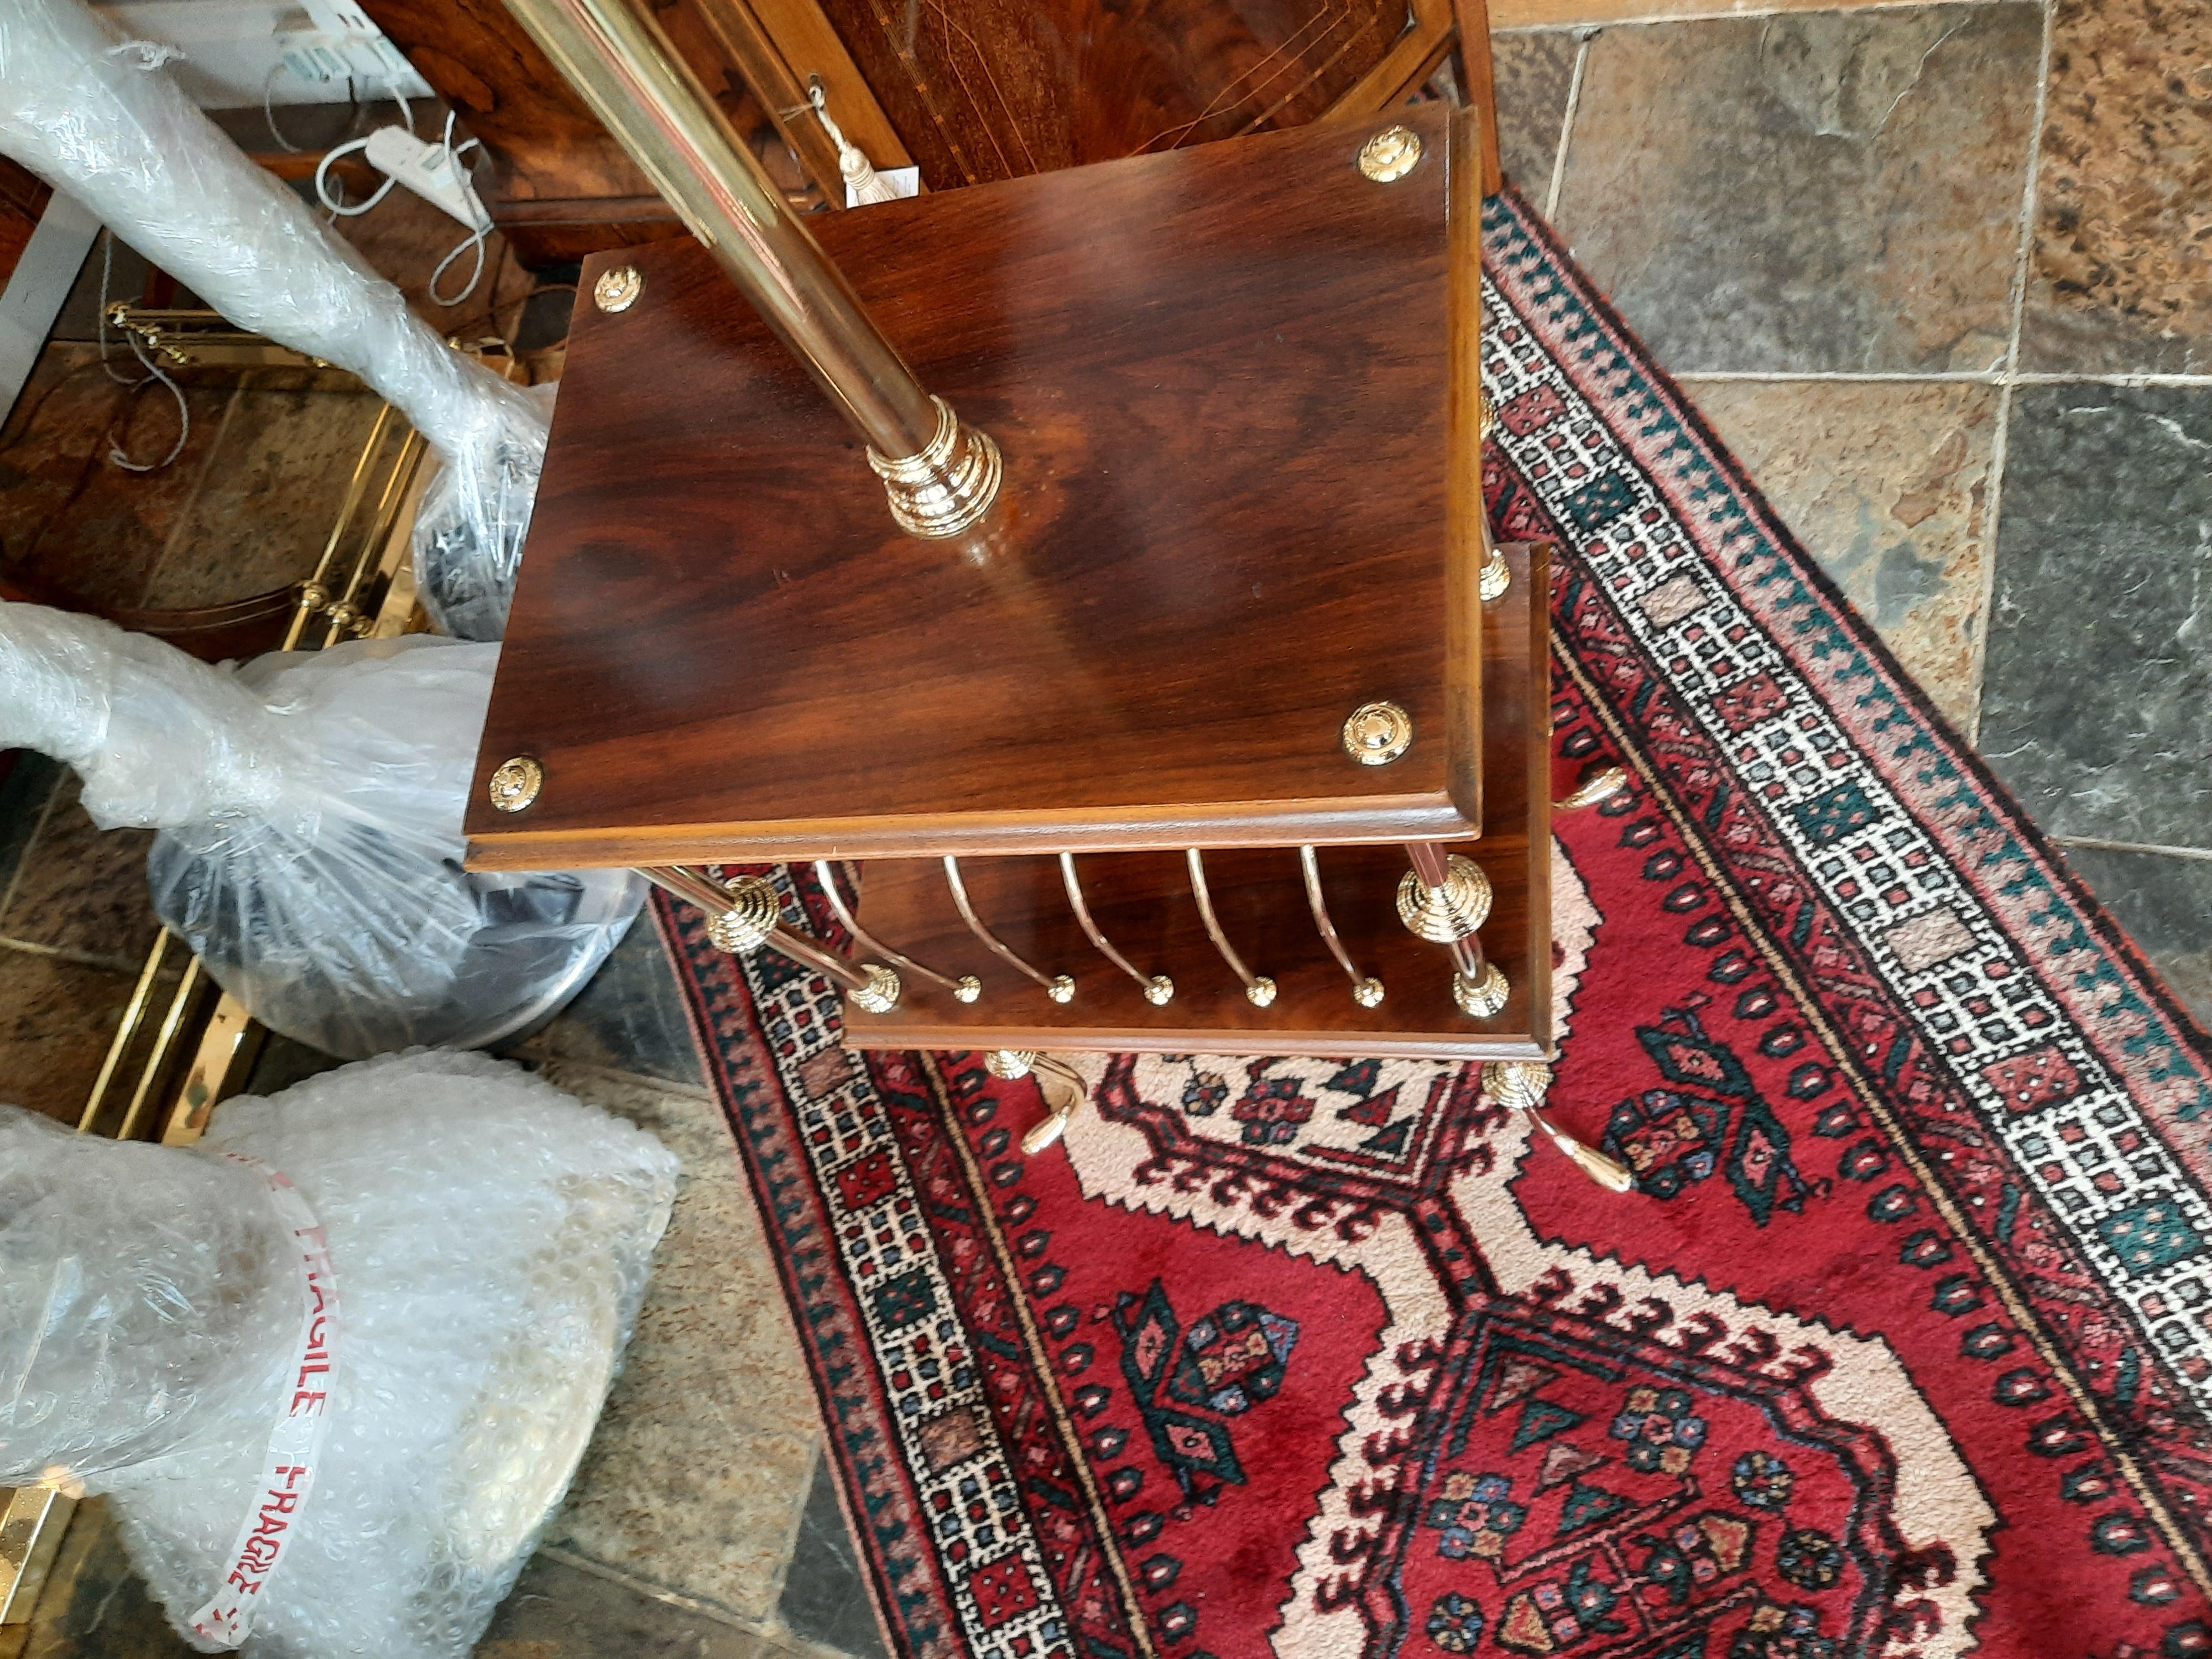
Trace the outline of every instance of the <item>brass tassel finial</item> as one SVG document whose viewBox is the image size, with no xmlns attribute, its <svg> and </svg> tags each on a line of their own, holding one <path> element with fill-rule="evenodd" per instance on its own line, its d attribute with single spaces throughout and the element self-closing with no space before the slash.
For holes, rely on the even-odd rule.
<svg viewBox="0 0 2212 1659">
<path fill-rule="evenodd" d="M 1525 1113 L 1560 1152 L 1574 1162 L 1597 1184 L 1618 1194 L 1632 1190 L 1636 1182 L 1630 1170 L 1572 1135 L 1553 1121 L 1541 1107 L 1551 1080 L 1548 1067 L 1529 1061 L 1503 1061 L 1486 1064 L 1482 1074 L 1483 1091 L 1499 1105 Z"/>
</svg>

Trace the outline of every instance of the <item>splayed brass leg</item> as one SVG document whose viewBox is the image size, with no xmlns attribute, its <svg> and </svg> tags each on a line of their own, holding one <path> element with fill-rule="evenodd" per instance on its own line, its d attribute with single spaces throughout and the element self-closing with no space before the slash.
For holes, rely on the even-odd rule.
<svg viewBox="0 0 2212 1659">
<path fill-rule="evenodd" d="M 1617 794 L 1628 785 L 1629 778 L 1626 769 L 1616 765 L 1595 773 L 1568 794 L 1553 802 L 1554 812 L 1573 811 L 1594 805 Z"/>
<path fill-rule="evenodd" d="M 896 1007 L 902 989 L 897 975 L 890 968 L 873 963 L 855 964 L 784 925 L 779 902 L 773 883 L 758 876 L 739 876 L 726 882 L 701 870 L 685 866 L 653 866 L 639 870 L 653 884 L 707 910 L 708 939 L 718 950 L 744 956 L 765 945 L 843 986 L 852 1004 L 868 1013 L 885 1013 Z"/>
<path fill-rule="evenodd" d="M 1596 1183 L 1617 1194 L 1632 1190 L 1635 1178 L 1628 1169 L 1561 1128 L 1542 1108 L 1550 1081 L 1549 1067 L 1534 1062 L 1506 1061 L 1486 1064 L 1482 1075 L 1484 1091 L 1496 1103 L 1525 1113 L 1560 1152 L 1571 1159 Z"/>
<path fill-rule="evenodd" d="M 1024 1133 L 1021 1142 L 1024 1152 L 1030 1156 L 1043 1152 L 1060 1139 L 1085 1096 L 1085 1086 L 1080 1074 L 1059 1059 L 1033 1051 L 1001 1049 L 986 1052 L 985 1068 L 993 1077 L 1009 1081 L 1036 1074 L 1040 1093 L 1049 1109 L 1049 1115 Z"/>
</svg>

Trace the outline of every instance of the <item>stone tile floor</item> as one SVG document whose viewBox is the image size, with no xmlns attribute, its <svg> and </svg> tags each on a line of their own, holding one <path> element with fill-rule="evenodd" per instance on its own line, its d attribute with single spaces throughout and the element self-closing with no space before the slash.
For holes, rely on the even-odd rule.
<svg viewBox="0 0 2212 1659">
<path fill-rule="evenodd" d="M 1980 1 L 1535 30 L 1500 36 L 1496 54 L 1507 170 L 1696 400 L 1788 523 L 2151 956 L 2200 1019 L 2212 1020 L 2212 9 L 2136 0 Z"/>
<path fill-rule="evenodd" d="M 2127 0 L 1970 3 L 1509 32 L 1495 41 L 1507 171 L 1685 384 L 1790 525 L 2195 1007 L 2212 1019 L 2212 10 Z M 672 973 L 649 924 L 641 924 L 579 1002 L 517 1052 L 568 1088 L 654 1127 L 685 1159 L 686 1184 L 633 1352 L 569 1503 L 479 1650 L 491 1659 L 560 1659 L 599 1653 L 875 1659 L 882 1651 L 847 1528 L 823 1471 L 811 1398 L 722 1119 L 697 1069 Z M 137 851 L 99 848 L 54 771 L 26 761 L 0 783 L 0 1075 L 7 1089 L 79 1100 L 148 922 L 126 878 Z M 0 1635 L 0 1659 L 182 1653 L 137 1589 L 96 1506 L 72 1533 L 51 1618 Z M 273 1090 L 328 1062 L 272 1040 L 252 1083 Z M 167 538 L 192 504 L 152 497 L 114 512 Z M 17 486 L 0 444 L 0 542 Z M 153 573 L 123 559 L 118 581 Z"/>
</svg>

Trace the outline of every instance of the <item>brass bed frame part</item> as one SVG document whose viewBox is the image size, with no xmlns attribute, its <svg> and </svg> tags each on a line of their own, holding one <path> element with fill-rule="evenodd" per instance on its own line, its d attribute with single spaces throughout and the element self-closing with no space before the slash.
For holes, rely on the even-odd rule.
<svg viewBox="0 0 2212 1659">
<path fill-rule="evenodd" d="M 180 939 L 164 927 L 155 939 L 78 1120 L 77 1133 L 185 1146 L 200 1138 L 213 1107 L 243 1086 L 267 1034 L 236 998 L 216 988 Z M 421 627 L 410 547 L 416 512 L 434 467 L 426 466 L 423 441 L 386 404 L 365 442 L 313 574 L 301 586 L 283 648 L 321 648 L 351 637 L 398 637 Z M 0 1627 L 31 1623 L 80 1496 L 59 1482 L 0 1490 Z"/>
</svg>

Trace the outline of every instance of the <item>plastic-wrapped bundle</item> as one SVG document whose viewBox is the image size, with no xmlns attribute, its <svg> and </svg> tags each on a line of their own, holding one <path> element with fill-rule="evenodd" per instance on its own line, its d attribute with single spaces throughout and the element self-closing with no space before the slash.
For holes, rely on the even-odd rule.
<svg viewBox="0 0 2212 1659">
<path fill-rule="evenodd" d="M 423 600 L 447 632 L 469 640 L 501 636 L 550 425 L 542 403 L 455 352 L 409 309 L 401 294 L 317 222 L 305 203 L 243 154 L 140 52 L 133 52 L 77 0 L 0 0 L 0 150 L 82 203 L 144 257 L 184 282 L 234 324 L 353 372 L 400 410 L 444 463 L 418 516 L 415 548 Z"/>
<path fill-rule="evenodd" d="M 630 871 L 480 874 L 463 870 L 462 817 L 499 647 L 425 635 L 343 644 L 315 653 L 270 653 L 231 673 L 198 662 L 173 647 L 92 619 L 24 605 L 0 605 L 0 747 L 33 747 L 73 765 L 83 777 L 82 803 L 98 825 L 159 828 L 149 864 L 156 910 L 223 985 L 271 1029 L 349 1059 L 419 1044 L 479 1048 L 521 1032 L 562 1006 L 617 945 L 643 902 L 644 883 Z"/>
<path fill-rule="evenodd" d="M 228 1581 L 243 1559 L 260 1586 L 246 1601 L 246 1651 L 289 1658 L 463 1659 L 483 1630 L 570 1481 L 617 1367 L 675 1193 L 677 1161 L 649 1135 L 511 1066 L 477 1055 L 426 1052 L 379 1059 L 325 1074 L 275 1097 L 226 1103 L 198 1149 L 82 1139 L 15 1108 L 0 1106 L 0 1484 L 59 1478 L 110 1495 L 133 1560 L 187 1640 L 205 1652 L 235 1644 Z M 272 1458 L 272 1447 L 312 1419 L 313 1449 Z"/>
</svg>

